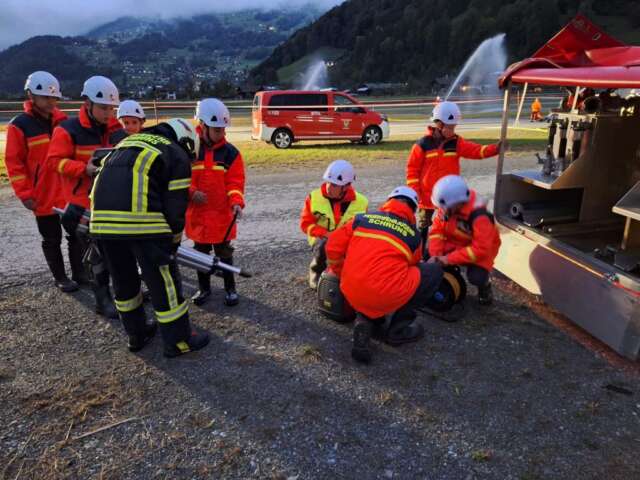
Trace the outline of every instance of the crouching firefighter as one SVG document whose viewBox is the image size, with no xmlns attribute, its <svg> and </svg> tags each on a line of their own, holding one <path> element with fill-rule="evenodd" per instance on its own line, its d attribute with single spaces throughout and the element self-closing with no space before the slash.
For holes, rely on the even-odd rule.
<svg viewBox="0 0 640 480">
<path fill-rule="evenodd" d="M 105 160 L 92 190 L 91 235 L 99 240 L 113 281 L 117 309 L 129 339 L 129 350 L 138 351 L 151 340 L 157 327 L 155 323 L 147 324 L 137 264 L 141 266 L 142 276 L 151 293 L 151 300 L 164 342 L 164 356 L 173 357 L 203 348 L 209 341 L 208 333 L 192 331 L 188 315 L 188 303 L 183 297 L 180 279 L 175 260 L 175 253 L 180 242 L 185 222 L 192 161 L 197 150 L 198 140 L 195 130 L 186 120 L 172 119 L 124 139 Z"/>
<path fill-rule="evenodd" d="M 415 212 L 418 205 L 417 193 L 411 187 L 397 187 L 389 196 L 388 201 L 376 212 L 356 215 L 354 219 L 331 234 L 327 242 L 326 249 L 329 269 L 340 277 L 340 288 L 346 299 L 357 312 L 353 336 L 352 356 L 355 360 L 367 363 L 372 359 L 369 344 L 371 336 L 377 337 L 392 345 L 398 345 L 420 339 L 424 333 L 423 327 L 415 321 L 417 308 L 423 306 L 434 294 L 442 282 L 443 273 L 440 264 L 420 262 L 422 255 L 420 234 L 416 226 Z"/>
<path fill-rule="evenodd" d="M 498 230 L 494 223 L 494 217 L 486 210 L 486 202 L 468 187 L 464 179 L 456 174 L 442 177 L 434 186 L 431 201 L 437 208 L 429 234 L 428 248 L 430 257 L 429 262 L 439 263 L 444 266 L 453 265 L 465 266 L 467 280 L 478 288 L 478 300 L 481 305 L 488 305 L 492 303 L 492 292 L 490 280 L 490 274 L 501 243 Z"/>
<path fill-rule="evenodd" d="M 313 190 L 307 197 L 301 213 L 300 224 L 301 230 L 307 234 L 308 242 L 312 249 L 313 256 L 309 268 L 309 286 L 313 289 L 317 288 L 320 276 L 327 266 L 325 246 L 330 233 L 337 228 L 345 224 L 357 214 L 366 212 L 368 204 L 367 197 L 355 191 L 352 185 L 356 177 L 353 166 L 345 160 L 336 160 L 328 166 L 323 176 L 324 182 L 320 188 Z"/>
</svg>

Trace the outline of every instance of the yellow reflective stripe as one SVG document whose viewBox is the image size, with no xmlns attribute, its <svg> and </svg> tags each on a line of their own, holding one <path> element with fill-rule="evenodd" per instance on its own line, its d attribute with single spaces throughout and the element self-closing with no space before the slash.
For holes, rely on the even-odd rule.
<svg viewBox="0 0 640 480">
<path fill-rule="evenodd" d="M 191 178 L 184 178 L 182 179 L 171 180 L 169 183 L 168 188 L 169 191 L 179 190 L 182 189 L 189 188 L 191 184 Z"/>
<path fill-rule="evenodd" d="M 368 199 L 363 195 L 357 192 L 356 193 L 356 197 L 349 205 L 347 209 L 341 217 L 336 228 L 338 228 L 344 225 L 354 218 L 357 214 L 366 213 L 368 205 Z"/>
<path fill-rule="evenodd" d="M 472 262 L 476 262 L 477 260 L 477 258 L 473 250 L 469 245 L 467 248 L 466 246 L 466 251 L 468 255 Z"/>
<path fill-rule="evenodd" d="M 188 312 L 188 303 L 185 301 L 179 305 L 175 308 L 165 311 L 159 311 L 155 310 L 156 317 L 159 323 L 169 323 L 174 321 L 178 319 L 184 315 Z"/>
<path fill-rule="evenodd" d="M 429 239 L 444 239 L 446 238 L 445 235 L 441 234 L 433 234 L 428 236 Z"/>
<path fill-rule="evenodd" d="M 146 143 L 141 142 L 133 140 L 125 139 L 117 145 L 116 149 L 119 149 L 131 147 L 135 147 L 140 148 L 143 150 L 149 150 L 157 154 L 161 154 L 161 151 L 157 149 Z"/>
<path fill-rule="evenodd" d="M 16 182 L 21 180 L 25 180 L 27 178 L 26 175 L 15 175 L 17 176 L 9 177 L 9 179 L 11 183 Z"/>
<path fill-rule="evenodd" d="M 171 230 L 166 223 L 136 224 L 108 223 L 92 222 L 90 224 L 90 232 L 98 234 L 120 234 L 125 235 L 130 234 L 134 235 L 143 234 L 171 234 Z"/>
<path fill-rule="evenodd" d="M 189 346 L 186 341 L 181 341 L 177 343 L 176 342 L 176 347 L 183 353 L 187 353 L 191 351 Z"/>
<path fill-rule="evenodd" d="M 411 178 L 413 179 L 407 179 L 407 185 L 410 185 L 419 183 L 419 179 L 415 179 Z"/>
<path fill-rule="evenodd" d="M 192 171 L 197 170 L 204 170 L 204 165 L 202 164 L 198 164 L 200 165 L 193 165 L 191 169 Z"/>
<path fill-rule="evenodd" d="M 244 198 L 242 191 L 238 190 L 229 190 L 231 191 L 227 192 L 227 195 L 230 196 L 234 194 L 236 194 Z"/>
<path fill-rule="evenodd" d="M 131 203 L 133 212 L 146 212 L 147 208 L 148 180 L 149 182 L 148 173 L 155 159 L 158 155 L 157 151 L 150 149 L 143 149 L 136 159 L 133 167 L 132 192 L 132 196 Z"/>
<path fill-rule="evenodd" d="M 389 243 L 395 247 L 403 253 L 407 258 L 410 262 L 412 260 L 412 256 L 408 249 L 401 244 L 397 241 L 385 235 L 369 233 L 367 232 L 362 232 L 357 229 L 354 233 L 354 236 L 369 238 L 377 239 L 385 241 Z"/>
<path fill-rule="evenodd" d="M 458 156 L 458 153 L 456 152 L 445 152 L 443 156 L 445 157 Z"/>
<path fill-rule="evenodd" d="M 143 304 L 143 296 L 140 290 L 137 295 L 131 299 L 125 300 L 121 300 L 115 299 L 116 309 L 120 312 L 128 312 L 132 311 L 136 309 Z"/>
<path fill-rule="evenodd" d="M 39 140 L 33 141 L 28 141 L 28 147 L 33 147 L 42 144 L 51 142 L 49 138 L 44 138 Z"/>
<path fill-rule="evenodd" d="M 57 168 L 58 173 L 62 174 L 63 173 L 64 165 L 71 159 L 65 158 L 60 161 Z"/>
<path fill-rule="evenodd" d="M 179 306 L 178 305 L 177 294 L 172 276 L 168 265 L 160 265 L 159 269 L 162 276 L 165 284 L 165 288 L 167 295 L 170 310 L 172 310 Z"/>
<path fill-rule="evenodd" d="M 471 239 L 472 237 L 471 235 L 464 232 L 458 229 L 456 229 L 453 233 L 465 239 Z"/>
<path fill-rule="evenodd" d="M 216 165 L 211 169 L 216 170 L 220 170 L 224 171 L 227 169 L 223 168 L 225 167 L 220 165 Z"/>
<path fill-rule="evenodd" d="M 311 235 L 311 230 L 318 225 L 314 224 L 312 224 L 308 226 L 306 232 L 307 235 Z"/>
<path fill-rule="evenodd" d="M 91 215 L 91 221 L 120 222 L 136 222 L 147 223 L 160 222 L 165 223 L 165 218 L 162 212 L 133 212 L 123 211 L 101 210 L 92 210 Z"/>
<path fill-rule="evenodd" d="M 485 150 L 487 149 L 488 145 L 483 145 L 481 148 L 480 152 L 480 156 L 481 158 L 485 158 Z"/>
<path fill-rule="evenodd" d="M 75 153 L 76 156 L 81 155 L 92 155 L 96 148 L 86 149 L 76 148 Z"/>
<path fill-rule="evenodd" d="M 429 158 L 434 157 L 438 155 L 438 152 L 436 151 L 434 152 L 430 152 L 426 154 L 426 158 Z"/>
<path fill-rule="evenodd" d="M 339 260 L 332 260 L 327 258 L 327 263 L 330 265 L 336 264 L 340 262 Z"/>
</svg>

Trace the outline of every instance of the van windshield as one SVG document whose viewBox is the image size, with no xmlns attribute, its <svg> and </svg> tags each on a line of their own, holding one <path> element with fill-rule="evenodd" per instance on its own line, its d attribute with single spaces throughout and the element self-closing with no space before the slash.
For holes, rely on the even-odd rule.
<svg viewBox="0 0 640 480">
<path fill-rule="evenodd" d="M 327 111 L 328 100 L 326 94 L 318 94 L 312 93 L 306 94 L 281 94 L 273 95 L 269 102 L 269 108 L 280 107 L 289 110 L 320 111 Z"/>
</svg>

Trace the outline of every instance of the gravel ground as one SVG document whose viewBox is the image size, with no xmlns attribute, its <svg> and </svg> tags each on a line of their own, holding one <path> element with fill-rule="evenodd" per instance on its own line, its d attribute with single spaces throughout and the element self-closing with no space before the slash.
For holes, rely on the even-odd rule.
<svg viewBox="0 0 640 480">
<path fill-rule="evenodd" d="M 63 296 L 52 287 L 39 248 L 35 224 L 6 188 L 0 189 L 0 337 L 0 478 L 118 478 L 342 479 L 443 479 L 640 478 L 639 377 L 612 366 L 533 313 L 534 299 L 500 278 L 494 306 L 480 309 L 471 293 L 463 320 L 453 325 L 421 316 L 428 334 L 422 342 L 396 349 L 376 343 L 373 365 L 357 366 L 350 358 L 350 326 L 335 324 L 319 315 L 305 281 L 309 253 L 296 223 L 304 195 L 318 183 L 323 168 L 249 171 L 248 208 L 236 243 L 238 263 L 255 272 L 254 278 L 238 280 L 242 303 L 234 309 L 222 306 L 222 291 L 204 308 L 191 307 L 193 323 L 210 331 L 213 340 L 206 350 L 174 360 L 163 359 L 159 337 L 137 356 L 127 352 L 121 326 L 94 315 L 89 291 Z M 375 205 L 403 177 L 402 161 L 360 166 L 358 184 Z M 465 163 L 465 172 L 482 194 L 491 195 L 494 161 Z M 185 271 L 187 293 L 194 291 L 194 274 Z"/>
</svg>

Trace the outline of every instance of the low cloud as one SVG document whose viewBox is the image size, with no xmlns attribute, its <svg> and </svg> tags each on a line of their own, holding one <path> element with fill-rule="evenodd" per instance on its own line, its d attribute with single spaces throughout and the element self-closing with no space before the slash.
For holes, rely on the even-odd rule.
<svg viewBox="0 0 640 480">
<path fill-rule="evenodd" d="M 33 0 L 26 2 L 22 0 L 4 0 L 0 10 L 0 51 L 36 35 L 52 35 L 71 36 L 83 34 L 96 27 L 124 16 L 161 18 L 166 19 L 191 16 L 206 13 L 220 13 L 255 8 L 267 10 L 299 7 L 311 4 L 321 9 L 329 9 L 345 0 L 285 0 L 235 0 L 229 3 L 218 0 L 207 2 L 200 0 L 139 0 L 135 2 L 128 0 L 112 0 L 100 2 L 90 2 L 86 0 Z"/>
</svg>

